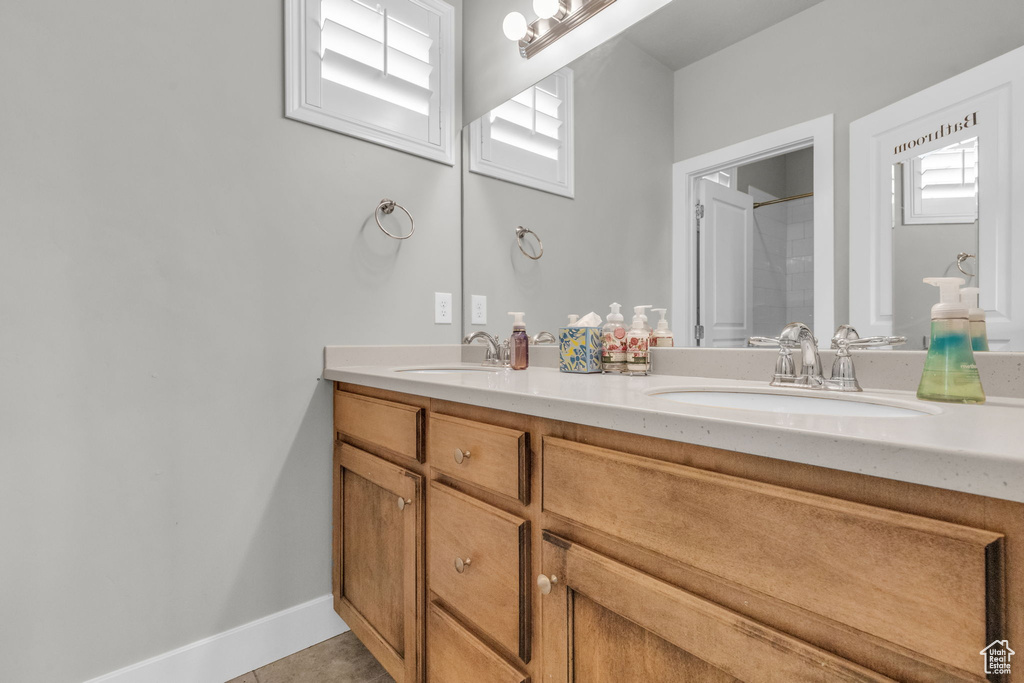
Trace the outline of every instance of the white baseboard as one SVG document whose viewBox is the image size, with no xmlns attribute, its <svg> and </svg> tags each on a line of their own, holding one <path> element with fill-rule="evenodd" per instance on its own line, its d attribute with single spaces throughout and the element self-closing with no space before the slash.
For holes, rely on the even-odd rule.
<svg viewBox="0 0 1024 683">
<path fill-rule="evenodd" d="M 327 595 L 293 607 L 90 680 L 85 683 L 222 683 L 342 633 L 349 629 L 333 610 L 333 596 Z"/>
</svg>

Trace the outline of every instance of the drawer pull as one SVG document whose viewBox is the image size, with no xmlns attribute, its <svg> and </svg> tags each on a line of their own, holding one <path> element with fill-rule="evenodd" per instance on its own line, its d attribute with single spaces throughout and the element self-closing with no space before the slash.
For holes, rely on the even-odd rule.
<svg viewBox="0 0 1024 683">
<path fill-rule="evenodd" d="M 464 460 L 470 458 L 470 451 L 466 450 L 466 452 L 459 448 L 455 448 L 453 453 L 454 459 L 457 464 L 463 464 Z"/>
<path fill-rule="evenodd" d="M 397 502 L 398 509 L 401 511 L 405 509 L 405 507 L 412 504 L 412 499 L 405 499 L 399 495 Z"/>
<path fill-rule="evenodd" d="M 464 561 L 462 558 L 457 557 L 454 563 L 456 571 L 461 574 L 469 567 L 471 563 L 471 559 L 467 557 Z"/>
<path fill-rule="evenodd" d="M 537 580 L 537 584 L 542 594 L 546 595 L 550 593 L 552 589 L 552 586 L 558 582 L 557 576 L 553 575 L 549 578 L 547 575 L 540 574 Z"/>
</svg>

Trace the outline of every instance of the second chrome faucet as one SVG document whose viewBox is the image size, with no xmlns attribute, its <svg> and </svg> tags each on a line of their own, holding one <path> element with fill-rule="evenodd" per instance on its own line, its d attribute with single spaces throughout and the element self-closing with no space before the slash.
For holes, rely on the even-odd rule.
<svg viewBox="0 0 1024 683">
<path fill-rule="evenodd" d="M 841 325 L 832 337 L 831 348 L 837 351 L 830 378 L 823 378 L 817 341 L 809 327 L 802 323 L 795 322 L 787 324 L 777 338 L 751 337 L 748 341 L 748 346 L 778 347 L 780 351 L 771 386 L 840 391 L 863 391 L 856 377 L 850 350 L 851 346 L 891 346 L 905 343 L 906 337 L 876 337 L 860 338 L 855 329 L 849 325 Z M 800 353 L 801 365 L 798 373 L 791 352 L 797 349 Z"/>
</svg>

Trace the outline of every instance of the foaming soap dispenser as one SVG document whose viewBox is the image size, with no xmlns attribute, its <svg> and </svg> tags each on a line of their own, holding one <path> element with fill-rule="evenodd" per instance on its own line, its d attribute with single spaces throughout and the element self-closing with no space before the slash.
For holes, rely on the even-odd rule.
<svg viewBox="0 0 1024 683">
<path fill-rule="evenodd" d="M 984 403 L 985 398 L 972 349 L 968 307 L 961 302 L 959 288 L 965 281 L 961 278 L 924 278 L 924 282 L 940 288 L 940 302 L 931 308 L 931 341 L 917 395 L 919 399 L 945 402 L 979 404 Z"/>
<path fill-rule="evenodd" d="M 650 328 L 646 324 L 646 317 L 643 310 L 651 307 L 650 305 L 634 306 L 634 314 L 631 327 L 626 334 L 626 372 L 631 375 L 647 375 L 650 369 L 649 347 L 651 336 Z"/>
<path fill-rule="evenodd" d="M 979 297 L 980 289 L 976 287 L 960 288 L 961 300 L 969 309 L 969 324 L 973 351 L 989 351 L 985 311 L 979 307 Z"/>
<path fill-rule="evenodd" d="M 528 368 L 528 351 L 529 339 L 526 332 L 524 318 L 525 312 L 509 312 L 507 315 L 514 316 L 513 331 L 510 339 L 511 353 L 511 368 L 514 370 L 522 370 Z"/>
</svg>

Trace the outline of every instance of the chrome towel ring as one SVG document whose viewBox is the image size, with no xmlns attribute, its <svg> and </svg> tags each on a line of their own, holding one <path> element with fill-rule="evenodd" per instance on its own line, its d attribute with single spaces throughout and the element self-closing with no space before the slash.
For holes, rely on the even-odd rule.
<svg viewBox="0 0 1024 683">
<path fill-rule="evenodd" d="M 543 255 L 543 245 L 538 235 L 534 232 L 521 226 L 518 226 L 515 231 L 519 248 L 524 255 L 533 260 L 539 260 Z M 531 234 L 536 241 L 540 252 L 535 256 L 528 252 L 524 247 L 523 241 L 526 234 Z"/>
<path fill-rule="evenodd" d="M 400 240 L 407 239 L 412 236 L 415 230 L 415 225 L 414 220 L 409 211 L 394 201 L 386 198 L 381 200 L 374 213 L 375 220 L 380 230 L 390 237 Z M 408 217 L 410 221 L 410 231 L 404 235 L 396 235 L 388 231 L 382 224 L 380 214 L 390 215 L 394 212 L 395 208 L 401 209 Z"/>
<path fill-rule="evenodd" d="M 969 277 L 974 277 L 976 273 L 971 273 L 965 270 L 962 265 L 965 260 L 972 258 L 976 259 L 976 255 L 964 252 L 960 252 L 957 256 L 957 266 L 961 273 Z"/>
</svg>

